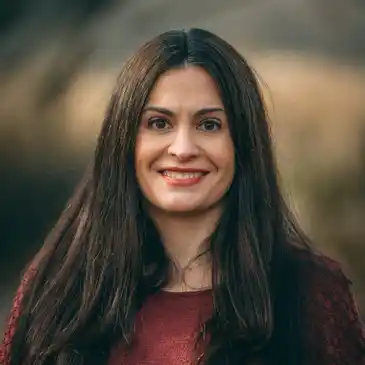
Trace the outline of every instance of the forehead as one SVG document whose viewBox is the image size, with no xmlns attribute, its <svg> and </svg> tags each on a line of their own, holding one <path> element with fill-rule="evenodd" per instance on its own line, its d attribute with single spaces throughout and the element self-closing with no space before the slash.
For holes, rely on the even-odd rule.
<svg viewBox="0 0 365 365">
<path fill-rule="evenodd" d="M 218 106 L 223 107 L 223 105 L 217 85 L 213 79 L 202 67 L 193 66 L 186 67 L 170 70 L 161 75 L 155 84 L 150 94 L 147 104 L 152 105 L 151 104 L 160 106 L 181 108 L 182 107 L 199 108 L 203 106 Z"/>
</svg>

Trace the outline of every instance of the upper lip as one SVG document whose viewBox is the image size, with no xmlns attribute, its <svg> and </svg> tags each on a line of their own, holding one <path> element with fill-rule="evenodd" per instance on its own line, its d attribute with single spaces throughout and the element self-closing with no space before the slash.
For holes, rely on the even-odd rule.
<svg viewBox="0 0 365 365">
<path fill-rule="evenodd" d="M 173 167 L 165 167 L 167 168 L 162 168 L 158 170 L 159 172 L 168 171 L 172 171 L 186 173 L 192 172 L 190 173 L 196 172 L 207 173 L 210 171 L 206 169 L 196 168 L 191 168 Z"/>
</svg>

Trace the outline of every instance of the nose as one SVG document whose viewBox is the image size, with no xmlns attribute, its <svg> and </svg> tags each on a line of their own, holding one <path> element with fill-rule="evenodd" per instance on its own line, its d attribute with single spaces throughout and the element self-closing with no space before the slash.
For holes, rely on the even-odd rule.
<svg viewBox="0 0 365 365">
<path fill-rule="evenodd" d="M 199 155 L 199 149 L 195 141 L 189 128 L 179 128 L 174 135 L 174 138 L 170 145 L 168 149 L 168 153 L 182 161 L 189 160 Z"/>
</svg>

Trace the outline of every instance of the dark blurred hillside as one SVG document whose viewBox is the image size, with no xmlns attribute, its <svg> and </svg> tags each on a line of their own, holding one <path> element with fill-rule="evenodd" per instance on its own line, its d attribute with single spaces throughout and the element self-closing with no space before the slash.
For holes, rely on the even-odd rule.
<svg viewBox="0 0 365 365">
<path fill-rule="evenodd" d="M 365 32 L 365 3 L 359 0 L 349 0 L 345 2 L 338 0 L 270 0 L 247 1 L 229 0 L 224 2 L 216 0 L 198 2 L 191 0 L 182 1 L 172 0 L 151 0 L 147 2 L 142 0 L 126 0 L 120 1 L 110 0 L 68 1 L 52 0 L 10 0 L 0 3 L 1 62 L 8 67 L 13 67 L 24 57 L 42 48 L 48 40 L 62 32 L 72 35 L 90 32 L 94 26 L 99 32 L 89 34 L 89 38 L 94 38 L 97 47 L 103 44 L 107 46 L 112 44 L 120 51 L 137 43 L 153 34 L 170 28 L 196 26 L 207 27 L 215 30 L 232 41 L 237 40 L 256 48 L 290 49 L 325 54 L 350 60 L 361 61 L 365 55 L 365 46 L 363 39 Z"/>
</svg>

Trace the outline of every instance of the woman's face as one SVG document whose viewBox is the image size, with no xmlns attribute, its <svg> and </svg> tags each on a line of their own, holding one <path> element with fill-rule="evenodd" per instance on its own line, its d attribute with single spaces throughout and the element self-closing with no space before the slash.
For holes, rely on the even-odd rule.
<svg viewBox="0 0 365 365">
<path fill-rule="evenodd" d="M 171 70 L 162 75 L 157 81 L 150 94 L 142 115 L 137 140 L 135 155 L 137 180 L 144 196 L 151 205 L 166 212 L 177 213 L 190 213 L 208 210 L 219 203 L 230 186 L 234 175 L 234 147 L 230 134 L 227 116 L 215 82 L 203 68 L 192 66 L 184 68 Z"/>
</svg>

